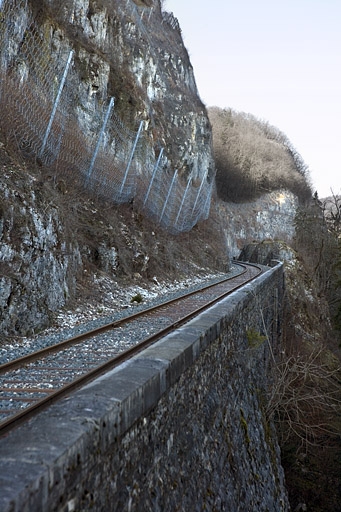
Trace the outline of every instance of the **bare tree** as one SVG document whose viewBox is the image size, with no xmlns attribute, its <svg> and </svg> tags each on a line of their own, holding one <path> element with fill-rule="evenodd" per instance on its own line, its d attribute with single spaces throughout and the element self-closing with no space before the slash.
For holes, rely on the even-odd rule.
<svg viewBox="0 0 341 512">
<path fill-rule="evenodd" d="M 266 410 L 268 417 L 275 420 L 282 444 L 293 438 L 299 441 L 302 446 L 323 444 L 327 436 L 337 436 L 338 433 L 334 425 L 334 416 L 341 413 L 341 392 L 338 380 L 341 374 L 341 366 L 326 364 L 326 354 L 324 348 L 320 346 L 309 352 L 282 356 L 281 360 L 275 365 L 273 373 L 273 381 L 267 399 Z"/>
</svg>

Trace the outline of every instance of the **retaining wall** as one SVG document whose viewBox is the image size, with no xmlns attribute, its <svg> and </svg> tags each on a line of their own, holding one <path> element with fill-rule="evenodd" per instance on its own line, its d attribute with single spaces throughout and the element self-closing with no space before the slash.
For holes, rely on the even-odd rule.
<svg viewBox="0 0 341 512">
<path fill-rule="evenodd" d="M 279 347 L 283 290 L 283 268 L 278 264 L 256 280 L 129 361 L 60 402 L 0 440 L 0 508 L 1 512 L 78 511 L 189 511 L 289 511 L 278 445 L 272 427 L 266 420 L 262 406 L 266 398 L 267 372 L 270 356 L 268 343 L 260 336 L 267 332 L 273 351 Z"/>
</svg>

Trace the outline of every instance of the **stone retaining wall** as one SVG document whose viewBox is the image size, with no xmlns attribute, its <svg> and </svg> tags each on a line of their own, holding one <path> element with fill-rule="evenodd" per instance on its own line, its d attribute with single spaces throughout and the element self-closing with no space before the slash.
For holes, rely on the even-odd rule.
<svg viewBox="0 0 341 512">
<path fill-rule="evenodd" d="M 266 420 L 262 407 L 266 397 L 267 371 L 271 356 L 265 334 L 269 337 L 274 352 L 280 343 L 281 305 L 283 293 L 283 268 L 277 265 L 256 280 L 129 361 L 67 398 L 0 440 L 0 508 L 1 512 L 82 511 L 157 512 L 192 511 L 289 511 L 278 445 L 272 427 Z"/>
</svg>

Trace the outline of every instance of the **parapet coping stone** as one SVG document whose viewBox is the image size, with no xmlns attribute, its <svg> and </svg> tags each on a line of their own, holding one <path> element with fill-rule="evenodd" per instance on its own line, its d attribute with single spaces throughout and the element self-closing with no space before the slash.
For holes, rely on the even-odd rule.
<svg viewBox="0 0 341 512">
<path fill-rule="evenodd" d="M 282 265 L 276 265 L 254 280 L 174 331 L 137 355 L 51 406 L 21 426 L 0 438 L 0 511 L 5 512 L 32 512 L 29 504 L 36 499 L 42 508 L 44 501 L 53 488 L 59 485 L 63 475 L 72 467 L 76 467 L 82 462 L 83 466 L 94 451 L 99 449 L 104 452 L 126 432 L 139 419 L 146 415 L 158 402 L 163 394 L 169 390 L 185 370 L 190 367 L 205 349 L 209 345 L 219 337 L 222 328 L 235 313 L 236 308 L 243 308 L 253 292 L 266 283 Z"/>
</svg>

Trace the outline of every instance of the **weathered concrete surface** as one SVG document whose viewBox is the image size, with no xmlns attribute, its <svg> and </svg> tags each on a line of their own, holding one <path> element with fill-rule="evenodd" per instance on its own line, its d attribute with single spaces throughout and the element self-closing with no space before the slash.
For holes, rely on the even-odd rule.
<svg viewBox="0 0 341 512">
<path fill-rule="evenodd" d="M 279 265 L 245 287 L 129 361 L 75 393 L 0 440 L 0 508 L 1 512 L 78 511 L 204 511 L 289 511 L 277 442 L 271 425 L 266 420 L 261 404 L 266 398 L 266 377 L 269 355 L 267 342 L 252 348 L 247 342 L 247 333 L 251 330 L 262 333 L 263 318 L 274 351 L 280 340 L 280 303 L 283 290 L 282 267 Z"/>
</svg>

